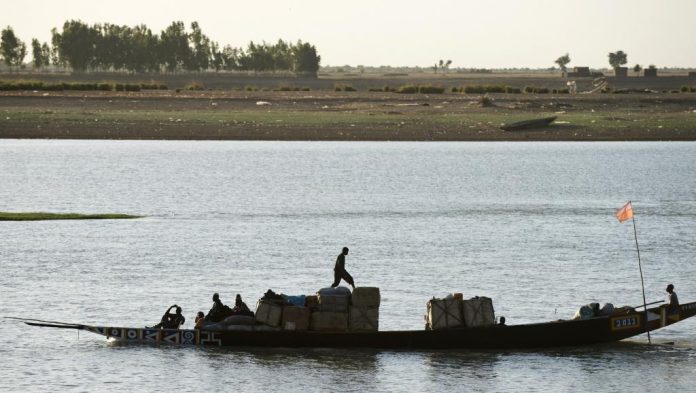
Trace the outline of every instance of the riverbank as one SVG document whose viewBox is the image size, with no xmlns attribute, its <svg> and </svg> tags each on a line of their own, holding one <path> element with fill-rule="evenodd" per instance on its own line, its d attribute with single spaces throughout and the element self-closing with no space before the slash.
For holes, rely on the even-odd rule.
<svg viewBox="0 0 696 393">
<path fill-rule="evenodd" d="M 28 91 L 0 93 L 0 138 L 113 139 L 254 140 L 340 140 L 447 141 L 553 141 L 696 140 L 696 93 L 592 94 L 491 94 L 492 105 L 483 106 L 479 95 L 452 93 L 427 95 L 360 91 L 356 92 L 312 91 L 249 91 L 225 90 L 186 91 L 167 90 L 132 92 L 74 92 L 66 91 L 50 92 Z M 557 123 L 543 129 L 513 132 L 502 131 L 499 125 L 520 120 L 557 115 Z"/>
</svg>

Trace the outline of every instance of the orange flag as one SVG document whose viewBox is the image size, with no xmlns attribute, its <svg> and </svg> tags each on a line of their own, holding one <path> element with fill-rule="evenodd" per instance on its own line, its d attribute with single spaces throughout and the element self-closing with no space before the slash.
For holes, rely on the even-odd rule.
<svg viewBox="0 0 696 393">
<path fill-rule="evenodd" d="M 620 209 L 615 213 L 616 218 L 618 219 L 620 223 L 622 223 L 632 218 L 633 218 L 633 214 L 632 203 L 629 201 Z"/>
</svg>

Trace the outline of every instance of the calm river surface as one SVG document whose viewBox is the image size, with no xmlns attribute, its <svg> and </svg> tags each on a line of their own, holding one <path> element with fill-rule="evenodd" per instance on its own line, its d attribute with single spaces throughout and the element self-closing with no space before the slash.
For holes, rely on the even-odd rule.
<svg viewBox="0 0 696 393">
<path fill-rule="evenodd" d="M 142 326 L 156 323 L 169 304 L 181 304 L 190 328 L 196 311 L 210 309 L 213 291 L 230 303 L 239 292 L 251 307 L 268 288 L 287 294 L 310 294 L 331 283 L 334 259 L 344 245 L 352 248 L 346 264 L 358 285 L 381 287 L 380 329 L 422 329 L 426 300 L 452 292 L 493 297 L 497 315 L 504 315 L 511 324 L 571 317 L 578 306 L 593 301 L 635 306 L 642 303 L 632 223 L 619 224 L 611 214 L 629 199 L 634 205 L 648 302 L 664 299 L 664 287 L 671 281 L 683 302 L 696 300 L 696 143 L 385 143 L 0 140 L 0 211 L 113 212 L 146 215 L 139 220 L 0 222 L 0 315 L 108 325 Z M 0 319 L 0 387 L 1 391 L 430 391 L 692 391 L 696 385 L 696 319 L 653 333 L 654 346 L 644 336 L 616 345 L 537 351 L 481 352 L 446 351 L 244 350 L 115 345 L 98 336 L 70 331 L 27 327 L 8 319 Z"/>
</svg>

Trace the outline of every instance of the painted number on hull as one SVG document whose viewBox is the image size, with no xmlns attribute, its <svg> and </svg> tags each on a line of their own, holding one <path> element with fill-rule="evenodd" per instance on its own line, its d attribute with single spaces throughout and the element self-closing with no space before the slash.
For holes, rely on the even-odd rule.
<svg viewBox="0 0 696 393">
<path fill-rule="evenodd" d="M 640 326 L 640 322 L 638 316 L 632 316 L 628 317 L 612 318 L 612 330 L 616 330 L 627 329 L 635 328 Z"/>
</svg>

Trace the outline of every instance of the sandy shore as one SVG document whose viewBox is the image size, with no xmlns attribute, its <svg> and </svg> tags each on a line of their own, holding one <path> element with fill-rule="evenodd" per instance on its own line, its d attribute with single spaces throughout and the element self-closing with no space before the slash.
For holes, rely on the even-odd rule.
<svg viewBox="0 0 696 393">
<path fill-rule="evenodd" d="M 479 96 L 454 93 L 429 95 L 364 92 L 305 91 L 301 92 L 215 90 L 197 92 L 167 90 L 129 93 L 122 92 L 0 92 L 0 138 L 117 139 L 253 140 L 379 140 L 452 141 L 671 140 L 696 140 L 696 93 L 683 93 L 556 95 L 492 94 L 494 101 L 491 107 L 481 107 Z M 558 116 L 557 123 L 547 128 L 527 131 L 505 132 L 499 128 L 502 123 L 547 116 Z"/>
</svg>

